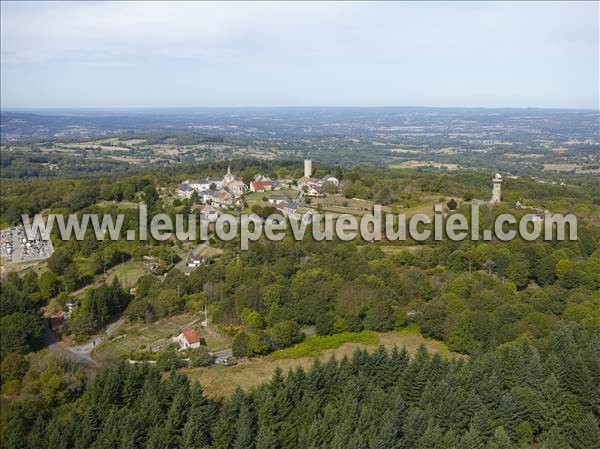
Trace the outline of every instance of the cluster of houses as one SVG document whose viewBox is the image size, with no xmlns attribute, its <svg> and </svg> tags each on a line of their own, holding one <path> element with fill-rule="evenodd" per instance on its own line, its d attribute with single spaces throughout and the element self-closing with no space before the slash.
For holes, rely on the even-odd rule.
<svg viewBox="0 0 600 449">
<path fill-rule="evenodd" d="M 220 209 L 226 209 L 239 206 L 244 194 L 248 192 L 268 192 L 281 190 L 281 183 L 268 177 L 259 174 L 247 185 L 239 178 L 233 175 L 229 166 L 223 178 L 214 178 L 210 177 L 198 180 L 187 180 L 178 186 L 177 194 L 180 198 L 189 199 L 196 195 L 200 204 L 193 206 L 192 211 L 198 211 L 203 218 L 210 222 L 215 222 L 218 218 Z M 325 192 L 325 188 L 329 183 L 336 191 L 339 186 L 339 180 L 330 174 L 317 179 L 312 177 L 312 160 L 304 160 L 304 174 L 296 183 L 299 198 L 306 196 L 322 196 Z M 282 195 L 272 195 L 268 203 L 278 209 L 287 217 L 298 219 L 308 219 L 307 213 L 312 215 L 310 210 L 302 210 L 298 201 Z"/>
<path fill-rule="evenodd" d="M 312 209 L 302 208 L 299 202 L 284 195 L 279 195 L 271 195 L 268 201 L 269 205 L 279 210 L 284 217 L 296 220 L 302 220 L 308 222 L 312 221 L 312 218 L 314 214 Z"/>
<path fill-rule="evenodd" d="M 235 206 L 243 195 L 248 191 L 247 185 L 239 178 L 234 176 L 231 171 L 229 166 L 226 173 L 222 178 L 215 178 L 209 177 L 204 179 L 194 180 L 187 180 L 178 186 L 177 195 L 181 198 L 189 199 L 196 193 L 201 204 L 209 204 L 218 208 L 229 208 Z"/>
<path fill-rule="evenodd" d="M 312 177 L 312 160 L 304 160 L 304 174 L 297 182 L 298 189 L 305 195 L 310 196 L 322 196 L 325 192 L 325 187 L 328 182 L 333 186 L 336 191 L 339 187 L 339 180 L 331 174 L 328 174 L 319 179 Z"/>
<path fill-rule="evenodd" d="M 276 190 L 280 190 L 280 184 L 272 179 L 259 174 L 255 176 L 254 180 L 250 182 L 250 186 L 249 188 L 251 192 L 266 192 Z"/>
</svg>

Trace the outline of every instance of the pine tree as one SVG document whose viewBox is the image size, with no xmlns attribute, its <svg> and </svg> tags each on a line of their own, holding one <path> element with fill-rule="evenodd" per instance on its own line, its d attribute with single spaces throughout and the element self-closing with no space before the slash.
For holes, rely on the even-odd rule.
<svg viewBox="0 0 600 449">
<path fill-rule="evenodd" d="M 402 435 L 401 430 L 401 420 L 399 416 L 391 410 L 390 410 L 381 417 L 381 423 L 377 435 L 371 440 L 370 447 L 373 449 L 394 449 L 398 445 Z"/>
<path fill-rule="evenodd" d="M 461 438 L 459 447 L 462 449 L 484 449 L 485 446 L 484 441 L 481 435 L 473 425 Z"/>
<path fill-rule="evenodd" d="M 408 411 L 406 417 L 403 421 L 402 432 L 403 435 L 401 448 L 406 449 L 410 449 L 414 448 L 420 438 L 425 431 L 428 425 L 426 416 L 424 412 L 417 408 L 411 407 Z"/>
<path fill-rule="evenodd" d="M 90 405 L 85 412 L 79 425 L 79 429 L 74 446 L 77 449 L 88 449 L 96 439 L 100 426 L 100 422 L 96 408 Z"/>
<path fill-rule="evenodd" d="M 497 413 L 498 417 L 497 422 L 508 434 L 512 440 L 516 440 L 516 430 L 517 426 L 522 420 L 524 416 L 521 411 L 519 411 L 515 402 L 509 392 L 505 392 L 502 396 L 498 405 L 498 411 Z"/>
<path fill-rule="evenodd" d="M 589 413 L 584 416 L 582 420 L 576 424 L 575 433 L 573 437 L 573 443 L 572 445 L 574 449 L 597 449 L 600 442 L 600 430 L 598 421 L 593 414 Z"/>
<path fill-rule="evenodd" d="M 203 394 L 202 388 L 198 383 L 194 383 L 190 388 L 190 406 L 187 415 L 187 419 L 182 430 L 181 441 L 181 447 L 184 449 L 193 449 L 210 445 L 212 441 L 211 432 L 211 428 L 214 424 L 218 416 L 218 411 L 214 403 L 206 399 Z"/>
<path fill-rule="evenodd" d="M 29 433 L 28 438 L 27 445 L 29 449 L 45 449 L 47 448 L 45 436 L 47 432 L 47 426 L 45 421 L 41 415 L 38 415 Z"/>
<path fill-rule="evenodd" d="M 254 449 L 255 428 L 252 415 L 248 405 L 245 402 L 240 409 L 238 421 L 235 427 L 236 431 L 236 439 L 233 448 L 236 449 Z"/>
<path fill-rule="evenodd" d="M 236 435 L 234 431 L 238 422 L 239 414 L 242 406 L 246 400 L 244 392 L 238 387 L 230 399 L 226 400 L 222 408 L 218 419 L 212 428 L 213 444 L 217 449 L 229 449 L 233 447 Z"/>
<path fill-rule="evenodd" d="M 145 439 L 147 430 L 145 426 L 145 422 L 141 415 L 143 411 L 138 412 L 140 413 L 129 413 L 125 415 L 121 422 L 120 437 L 120 449 L 137 449 L 143 446 Z"/>
<path fill-rule="evenodd" d="M 258 430 L 256 438 L 256 449 L 278 449 L 280 448 L 278 439 L 275 432 L 271 426 L 261 426 Z"/>
<path fill-rule="evenodd" d="M 404 371 L 408 365 L 409 361 L 408 353 L 404 346 L 400 352 L 397 347 L 398 346 L 394 346 L 390 355 L 388 366 L 388 375 L 392 384 L 397 383 L 402 377 Z"/>
<path fill-rule="evenodd" d="M 561 432 L 557 426 L 553 426 L 546 432 L 542 434 L 540 439 L 541 441 L 540 449 L 573 449 L 565 435 Z"/>
<path fill-rule="evenodd" d="M 93 446 L 94 449 L 111 449 L 119 446 L 120 440 L 121 419 L 117 411 L 113 408 L 104 422 L 103 421 L 102 429 L 99 433 L 97 438 Z"/>
<path fill-rule="evenodd" d="M 495 430 L 493 435 L 489 441 L 486 449 L 511 449 L 511 441 L 507 432 L 503 427 L 497 427 Z"/>
<path fill-rule="evenodd" d="M 176 394 L 172 401 L 171 405 L 167 414 L 167 418 L 165 424 L 166 431 L 177 441 L 183 427 L 186 422 L 189 406 L 188 394 L 189 394 L 187 389 L 182 389 L 176 393 Z"/>
<path fill-rule="evenodd" d="M 428 424 L 427 428 L 419 440 L 416 448 L 421 449 L 447 449 L 446 441 L 444 441 L 444 435 L 441 428 L 438 425 L 434 424 L 432 419 Z"/>
</svg>

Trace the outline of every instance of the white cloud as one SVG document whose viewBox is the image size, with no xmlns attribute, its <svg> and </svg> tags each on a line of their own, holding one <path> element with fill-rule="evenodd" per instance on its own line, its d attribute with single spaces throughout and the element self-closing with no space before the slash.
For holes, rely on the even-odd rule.
<svg viewBox="0 0 600 449">
<path fill-rule="evenodd" d="M 502 104 L 509 97 L 512 105 L 598 105 L 599 2 L 276 2 L 83 2 L 1 2 L 1 28 L 2 84 L 3 104 L 26 105 L 63 103 L 84 106 L 96 99 L 96 104 L 190 105 L 221 104 L 424 104 L 465 105 L 469 98 L 480 104 Z"/>
<path fill-rule="evenodd" d="M 41 63 L 55 59 L 63 59 L 83 53 L 96 57 L 137 55 L 143 58 L 162 53 L 184 58 L 218 54 L 235 56 L 253 50 L 257 57 L 291 51 L 308 56 L 328 56 L 413 55 L 456 58 L 477 56 L 485 58 L 491 51 L 506 55 L 534 51 L 546 51 L 544 43 L 567 47 L 569 51 L 579 48 L 590 51 L 590 33 L 597 32 L 598 20 L 594 18 L 593 9 L 598 9 L 598 4 L 474 4 L 356 3 L 326 2 L 291 3 L 257 2 L 216 3 L 208 2 L 174 2 L 24 3 L 14 4 L 2 2 L 2 55 L 5 63 Z"/>
</svg>

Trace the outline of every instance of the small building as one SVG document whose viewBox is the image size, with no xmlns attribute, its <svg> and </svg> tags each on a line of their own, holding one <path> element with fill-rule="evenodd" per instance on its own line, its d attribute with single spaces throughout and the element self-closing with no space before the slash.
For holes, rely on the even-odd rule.
<svg viewBox="0 0 600 449">
<path fill-rule="evenodd" d="M 335 177 L 332 175 L 328 174 L 323 177 L 319 180 L 319 184 L 321 187 L 328 183 L 333 184 L 337 189 L 339 186 L 339 180 Z"/>
<path fill-rule="evenodd" d="M 208 178 L 188 181 L 191 187 L 198 192 L 214 189 L 219 189 L 223 187 L 224 183 L 223 178 L 219 178 L 207 177 Z"/>
<path fill-rule="evenodd" d="M 263 179 L 261 180 L 256 180 L 251 182 L 250 185 L 250 191 L 253 192 L 264 192 L 273 190 L 273 184 L 272 180 L 268 179 Z"/>
<path fill-rule="evenodd" d="M 318 197 L 323 195 L 323 191 L 322 187 L 318 186 L 314 185 L 316 186 L 308 186 L 306 190 L 305 195 L 310 196 Z"/>
<path fill-rule="evenodd" d="M 234 361 L 233 357 L 216 357 L 214 363 L 218 365 L 227 366 L 234 366 L 236 363 Z"/>
<path fill-rule="evenodd" d="M 219 210 L 214 207 L 210 205 L 195 205 L 191 208 L 191 212 L 196 212 L 196 211 L 200 214 L 200 218 L 210 223 L 216 222 L 219 216 Z"/>
<path fill-rule="evenodd" d="M 197 348 L 201 346 L 201 340 L 199 335 L 194 329 L 190 328 L 185 328 L 182 332 L 172 339 L 175 342 L 179 344 L 181 351 L 189 348 Z"/>
<path fill-rule="evenodd" d="M 226 190 L 233 195 L 233 196 L 238 197 L 245 194 L 248 190 L 248 188 L 245 183 L 240 180 L 236 179 L 224 185 L 224 189 Z"/>
<path fill-rule="evenodd" d="M 268 201 L 269 205 L 276 206 L 281 203 L 287 204 L 286 203 L 291 200 L 286 196 L 284 195 L 271 195 Z"/>
<path fill-rule="evenodd" d="M 48 317 L 52 331 L 56 331 L 60 330 L 61 326 L 63 325 L 67 318 L 65 311 L 59 311 L 48 316 Z"/>
<path fill-rule="evenodd" d="M 295 213 L 299 206 L 299 202 L 292 200 L 288 200 L 287 202 L 283 203 L 278 203 L 278 208 L 282 210 L 285 213 Z"/>
<path fill-rule="evenodd" d="M 196 268 L 209 265 L 212 261 L 210 257 L 206 256 L 199 256 L 189 255 L 187 261 L 187 266 L 191 268 Z"/>
<path fill-rule="evenodd" d="M 234 203 L 234 198 L 232 194 L 224 190 L 220 190 L 219 192 L 218 190 L 216 197 L 213 201 L 213 202 L 216 206 L 223 207 L 229 207 L 233 205 Z"/>
<path fill-rule="evenodd" d="M 69 299 L 66 304 L 67 311 L 66 312 L 65 318 L 68 319 L 70 318 L 72 313 L 77 306 L 77 302 L 71 299 Z"/>
<path fill-rule="evenodd" d="M 318 180 L 309 177 L 303 176 L 297 181 L 297 185 L 298 189 L 302 190 L 305 187 L 312 187 L 317 186 L 318 182 Z"/>
<path fill-rule="evenodd" d="M 217 197 L 218 192 L 215 190 L 208 189 L 210 190 L 205 190 L 198 193 L 198 197 L 200 201 L 204 204 L 207 204 L 215 201 Z"/>
<path fill-rule="evenodd" d="M 194 190 L 190 185 L 189 183 L 185 182 L 181 184 L 180 184 L 177 189 L 177 197 L 187 199 L 191 198 L 192 194 L 193 194 Z"/>
</svg>

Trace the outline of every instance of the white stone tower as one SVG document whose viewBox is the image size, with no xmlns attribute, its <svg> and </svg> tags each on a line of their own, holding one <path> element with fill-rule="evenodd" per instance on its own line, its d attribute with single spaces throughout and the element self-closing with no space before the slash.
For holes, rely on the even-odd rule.
<svg viewBox="0 0 600 449">
<path fill-rule="evenodd" d="M 501 194 L 502 176 L 498 173 L 496 173 L 496 174 L 492 181 L 493 181 L 493 186 L 492 197 L 490 203 L 493 204 L 499 204 L 501 201 Z"/>
<path fill-rule="evenodd" d="M 304 177 L 310 178 L 312 174 L 312 160 L 308 159 L 306 160 L 304 160 Z"/>
</svg>

